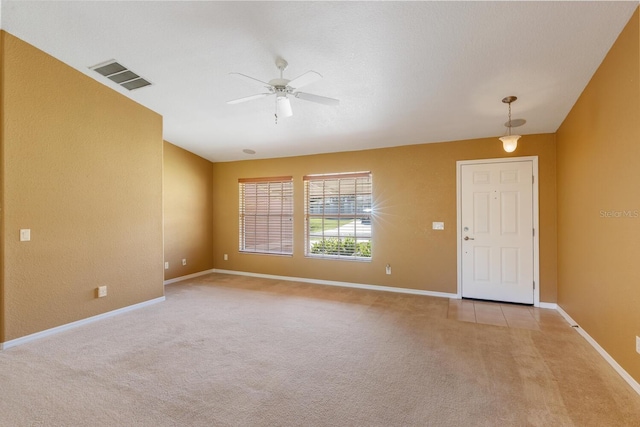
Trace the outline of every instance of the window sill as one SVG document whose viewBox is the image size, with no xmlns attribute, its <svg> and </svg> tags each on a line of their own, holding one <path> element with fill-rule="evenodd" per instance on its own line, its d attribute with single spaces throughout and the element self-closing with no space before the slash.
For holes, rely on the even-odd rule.
<svg viewBox="0 0 640 427">
<path fill-rule="evenodd" d="M 372 261 L 372 257 L 357 257 L 359 258 L 353 257 L 340 256 L 324 255 L 308 255 L 308 254 L 304 257 L 309 259 L 330 260 L 347 261 L 356 262 L 362 262 L 369 263 Z"/>
</svg>

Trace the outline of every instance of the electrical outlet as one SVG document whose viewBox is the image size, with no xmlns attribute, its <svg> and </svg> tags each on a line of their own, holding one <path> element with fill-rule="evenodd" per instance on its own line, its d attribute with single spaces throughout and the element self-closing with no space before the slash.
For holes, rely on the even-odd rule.
<svg viewBox="0 0 640 427">
<path fill-rule="evenodd" d="M 186 259 L 182 259 L 182 265 L 185 266 L 187 265 L 187 261 Z"/>
<path fill-rule="evenodd" d="M 98 294 L 98 298 L 104 297 L 107 296 L 107 286 L 100 286 L 97 288 Z"/>
<path fill-rule="evenodd" d="M 228 254 L 224 254 L 223 257 L 223 258 L 226 262 L 228 259 Z"/>
<path fill-rule="evenodd" d="M 164 268 L 167 269 L 169 269 L 169 262 L 165 262 L 164 264 Z"/>
<path fill-rule="evenodd" d="M 640 354 L 640 337 L 638 336 L 636 336 L 636 352 Z"/>
<path fill-rule="evenodd" d="M 20 241 L 30 241 L 30 229 L 20 229 Z"/>
<path fill-rule="evenodd" d="M 387 264 L 386 267 L 386 274 L 389 275 L 391 274 L 391 268 L 390 264 Z"/>
</svg>

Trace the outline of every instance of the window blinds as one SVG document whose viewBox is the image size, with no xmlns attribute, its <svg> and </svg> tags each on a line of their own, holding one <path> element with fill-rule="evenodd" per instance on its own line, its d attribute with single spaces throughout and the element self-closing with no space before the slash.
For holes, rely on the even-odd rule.
<svg viewBox="0 0 640 427">
<path fill-rule="evenodd" d="M 239 179 L 239 226 L 240 230 L 239 237 L 239 247 L 241 252 L 246 252 L 291 255 L 293 252 L 293 185 L 292 176 L 282 177 Z"/>
</svg>

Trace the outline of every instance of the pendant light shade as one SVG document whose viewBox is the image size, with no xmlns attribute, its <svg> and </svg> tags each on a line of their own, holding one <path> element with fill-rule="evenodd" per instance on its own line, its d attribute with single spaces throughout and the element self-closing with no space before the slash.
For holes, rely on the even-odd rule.
<svg viewBox="0 0 640 427">
<path fill-rule="evenodd" d="M 502 141 L 504 150 L 509 153 L 514 152 L 517 147 L 517 145 L 518 139 L 522 136 L 518 135 L 509 135 L 498 138 Z"/>
<path fill-rule="evenodd" d="M 511 103 L 517 100 L 517 97 L 513 96 L 508 96 L 502 99 L 502 103 L 507 103 L 509 107 L 508 120 L 506 124 L 508 131 L 507 135 L 499 138 L 503 144 L 503 148 L 506 152 L 510 153 L 516 151 L 518 139 L 522 136 L 518 135 L 512 135 L 511 132 L 512 125 L 511 116 Z"/>
</svg>

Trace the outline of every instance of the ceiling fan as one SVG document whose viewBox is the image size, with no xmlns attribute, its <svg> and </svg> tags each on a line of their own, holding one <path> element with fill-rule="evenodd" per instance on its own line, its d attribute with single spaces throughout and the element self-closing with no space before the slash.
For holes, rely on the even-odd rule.
<svg viewBox="0 0 640 427">
<path fill-rule="evenodd" d="M 283 78 L 283 72 L 289 64 L 283 59 L 279 57 L 276 61 L 276 65 L 280 72 L 280 77 L 273 79 L 268 82 L 240 73 L 229 73 L 258 82 L 264 85 L 268 92 L 253 95 L 233 100 L 226 102 L 229 104 L 236 104 L 275 95 L 276 103 L 276 124 L 278 117 L 289 117 L 293 115 L 289 97 L 293 97 L 330 106 L 337 106 L 340 100 L 297 91 L 297 89 L 315 82 L 322 79 L 322 75 L 314 71 L 309 71 L 292 80 Z"/>
</svg>

